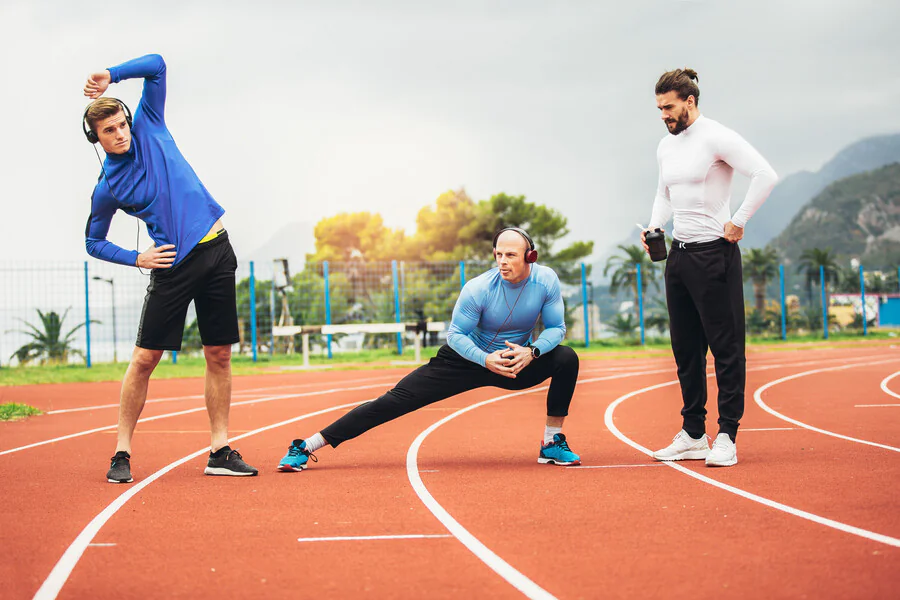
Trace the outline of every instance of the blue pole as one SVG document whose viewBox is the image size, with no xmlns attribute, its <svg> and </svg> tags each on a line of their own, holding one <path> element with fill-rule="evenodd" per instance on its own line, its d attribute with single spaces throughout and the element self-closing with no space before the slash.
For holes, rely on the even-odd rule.
<svg viewBox="0 0 900 600">
<path fill-rule="evenodd" d="M 465 272 L 465 261 L 460 260 L 460 289 L 462 289 L 466 283 Z M 900 269 L 898 269 L 898 273 L 900 273 Z"/>
<path fill-rule="evenodd" d="M 786 341 L 786 312 L 785 289 L 785 285 L 784 266 L 779 264 L 780 288 L 781 312 L 781 323 L 782 339 Z"/>
<path fill-rule="evenodd" d="M 863 335 L 866 336 L 867 334 L 867 318 L 866 311 L 865 292 L 864 271 L 864 267 L 860 264 L 859 271 L 860 280 L 861 302 L 862 315 L 863 329 Z"/>
<path fill-rule="evenodd" d="M 643 302 L 641 264 L 636 264 L 637 270 L 637 285 L 639 309 L 639 319 L 641 339 L 641 345 L 645 345 L 645 330 L 644 325 Z"/>
<path fill-rule="evenodd" d="M 84 278 L 85 300 L 85 320 L 86 342 L 86 368 L 92 368 L 91 353 L 90 320 L 89 299 L 89 291 L 88 287 L 89 283 L 88 266 L 88 262 L 84 260 Z"/>
<path fill-rule="evenodd" d="M 900 267 L 898 267 L 898 290 L 900 290 Z"/>
<path fill-rule="evenodd" d="M 582 293 L 583 307 L 584 329 L 585 347 L 589 347 L 590 341 L 590 331 L 589 311 L 586 276 L 586 268 L 585 263 L 581 263 L 581 275 Z"/>
<path fill-rule="evenodd" d="M 331 324 L 330 288 L 329 283 L 329 268 L 328 261 L 323 261 L 323 271 L 325 287 L 325 312 L 326 310 L 325 318 L 326 324 Z M 326 335 L 327 343 L 327 354 L 329 359 L 333 358 L 331 345 L 332 341 L 332 337 L 331 334 Z"/>
<path fill-rule="evenodd" d="M 400 299 L 398 285 L 398 269 L 396 260 L 392 260 L 392 271 L 394 290 L 395 320 L 396 324 L 401 322 L 400 305 Z M 397 332 L 396 337 L 398 354 L 402 355 L 403 351 L 402 338 L 402 332 Z"/>
<path fill-rule="evenodd" d="M 828 339 L 829 334 L 828 329 L 828 309 L 826 295 L 826 289 L 825 278 L 824 265 L 820 265 L 820 279 L 822 303 L 823 323 L 823 327 L 824 339 Z"/>
<path fill-rule="evenodd" d="M 274 333 L 275 311 L 275 278 L 273 272 L 270 291 L 270 323 L 271 327 L 270 332 L 270 337 L 269 354 L 271 358 L 274 354 Z"/>
<path fill-rule="evenodd" d="M 173 364 L 177 364 L 177 351 L 173 351 L 171 352 L 172 358 L 172 362 Z"/>
<path fill-rule="evenodd" d="M 253 362 L 257 362 L 257 323 L 256 306 L 255 283 L 254 261 L 250 261 L 250 276 L 249 281 L 250 310 L 252 358 Z"/>
</svg>

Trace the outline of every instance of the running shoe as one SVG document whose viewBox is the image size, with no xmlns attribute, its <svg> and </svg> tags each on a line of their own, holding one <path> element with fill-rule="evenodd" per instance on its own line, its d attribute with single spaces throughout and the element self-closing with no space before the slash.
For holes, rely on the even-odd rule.
<svg viewBox="0 0 900 600">
<path fill-rule="evenodd" d="M 316 456 L 308 450 L 305 440 L 301 439 L 294 439 L 287 453 L 278 466 L 279 470 L 285 472 L 299 472 L 308 467 L 308 460 L 311 458 L 313 462 L 317 462 Z"/>
<path fill-rule="evenodd" d="M 207 475 L 234 476 L 257 476 L 258 470 L 244 462 L 240 453 L 226 445 L 215 453 L 210 453 L 207 466 L 203 472 Z"/>
<path fill-rule="evenodd" d="M 554 464 L 563 466 L 574 465 L 580 465 L 580 457 L 569 449 L 566 439 L 566 435 L 561 434 L 554 434 L 552 443 L 546 444 L 542 443 L 538 460 L 539 464 Z"/>
<path fill-rule="evenodd" d="M 130 453 L 123 451 L 118 451 L 111 459 L 111 466 L 107 473 L 107 480 L 111 483 L 131 483 L 133 480 L 130 468 Z"/>
<path fill-rule="evenodd" d="M 681 430 L 674 438 L 672 443 L 667 447 L 652 453 L 652 457 L 660 461 L 697 460 L 705 459 L 709 452 L 708 436 L 705 434 L 699 439 L 692 438 L 685 430 Z"/>
<path fill-rule="evenodd" d="M 706 466 L 717 466 L 722 467 L 733 466 L 738 462 L 735 444 L 727 433 L 719 433 L 714 441 L 711 450 L 706 458 Z"/>
</svg>

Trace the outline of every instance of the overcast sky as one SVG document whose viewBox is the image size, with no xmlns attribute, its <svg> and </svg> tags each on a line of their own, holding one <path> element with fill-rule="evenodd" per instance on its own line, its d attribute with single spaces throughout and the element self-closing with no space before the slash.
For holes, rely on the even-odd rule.
<svg viewBox="0 0 900 600">
<path fill-rule="evenodd" d="M 633 223 L 648 220 L 657 177 L 655 148 L 664 133 L 652 89 L 662 71 L 687 66 L 699 71 L 702 113 L 737 130 L 767 157 L 781 176 L 803 169 L 815 170 L 844 146 L 869 135 L 900 132 L 899 3 L 884 1 L 637 1 L 380 2 L 232 2 L 156 1 L 151 3 L 5 0 L 0 6 L 0 53 L 4 144 L 0 146 L 3 260 L 86 260 L 83 238 L 91 191 L 99 173 L 97 158 L 80 131 L 84 80 L 89 73 L 153 51 L 163 55 L 168 65 L 167 123 L 179 146 L 209 190 L 227 211 L 225 222 L 239 256 L 261 247 L 278 228 L 292 221 L 312 223 L 341 211 L 380 211 L 389 226 L 414 230 L 416 212 L 446 190 L 463 186 L 476 201 L 502 191 L 554 207 L 568 217 L 573 239 L 594 240 L 598 252 L 637 231 Z M 134 247 L 134 221 L 118 212 L 110 239 Z M 136 106 L 140 80 L 113 85 L 108 93 Z"/>
</svg>

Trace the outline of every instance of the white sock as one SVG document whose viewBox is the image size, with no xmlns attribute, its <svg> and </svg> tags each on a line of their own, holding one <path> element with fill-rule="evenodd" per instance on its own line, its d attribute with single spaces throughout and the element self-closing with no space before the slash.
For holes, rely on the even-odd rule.
<svg viewBox="0 0 900 600">
<path fill-rule="evenodd" d="M 545 426 L 544 437 L 543 441 L 545 445 L 553 442 L 553 438 L 554 434 L 558 434 L 562 433 L 562 427 L 557 427 Z"/>
<path fill-rule="evenodd" d="M 321 433 L 317 433 L 312 436 L 305 439 L 306 445 L 306 449 L 310 452 L 314 452 L 328 444 Z"/>
</svg>

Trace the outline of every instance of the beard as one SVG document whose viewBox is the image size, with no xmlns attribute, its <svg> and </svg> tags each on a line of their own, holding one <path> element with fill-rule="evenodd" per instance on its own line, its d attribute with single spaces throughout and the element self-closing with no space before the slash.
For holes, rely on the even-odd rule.
<svg viewBox="0 0 900 600">
<path fill-rule="evenodd" d="M 689 114 L 686 109 L 674 120 L 665 121 L 667 128 L 672 135 L 678 135 L 688 128 Z"/>
</svg>

